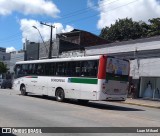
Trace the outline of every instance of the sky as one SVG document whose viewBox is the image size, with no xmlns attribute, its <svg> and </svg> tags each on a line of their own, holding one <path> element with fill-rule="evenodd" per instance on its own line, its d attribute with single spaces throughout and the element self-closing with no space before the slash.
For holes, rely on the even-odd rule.
<svg viewBox="0 0 160 136">
<path fill-rule="evenodd" d="M 53 39 L 55 38 L 55 34 L 60 33 L 69 32 L 75 29 L 85 30 L 94 34 L 99 35 L 102 28 L 114 24 L 117 19 L 122 19 L 127 17 L 131 18 L 135 21 L 144 21 L 147 23 L 148 19 L 160 17 L 160 0 L 0 0 L 0 47 L 4 47 L 7 48 L 7 52 L 23 49 L 23 44 L 26 39 L 32 42 L 42 42 L 39 32 L 40 32 L 44 41 L 49 40 L 50 36 L 50 28 L 39 23 L 42 22 L 54 25 L 53 32 Z M 35 25 L 38 29 L 33 28 Z"/>
</svg>

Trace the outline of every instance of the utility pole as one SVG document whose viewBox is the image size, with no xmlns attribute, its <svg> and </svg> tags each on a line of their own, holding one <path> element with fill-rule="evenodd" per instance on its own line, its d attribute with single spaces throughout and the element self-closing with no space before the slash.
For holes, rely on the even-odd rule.
<svg viewBox="0 0 160 136">
<path fill-rule="evenodd" d="M 51 59 L 52 57 L 52 42 L 53 44 L 52 39 L 52 28 L 55 28 L 55 26 L 51 25 L 41 22 L 39 23 L 46 26 L 49 26 L 51 28 L 50 41 L 49 51 L 48 58 Z"/>
</svg>

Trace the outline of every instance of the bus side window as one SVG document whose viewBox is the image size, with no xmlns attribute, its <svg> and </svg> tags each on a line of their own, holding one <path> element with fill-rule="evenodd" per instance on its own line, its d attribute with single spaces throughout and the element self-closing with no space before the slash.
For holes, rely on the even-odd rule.
<svg viewBox="0 0 160 136">
<path fill-rule="evenodd" d="M 66 62 L 59 62 L 58 64 L 57 62 L 56 69 L 56 75 L 61 76 L 66 76 Z"/>
<path fill-rule="evenodd" d="M 74 76 L 75 75 L 74 66 L 75 68 L 75 63 L 73 62 L 67 62 L 66 67 L 67 67 L 66 74 L 68 76 Z"/>
<path fill-rule="evenodd" d="M 55 67 L 53 66 L 56 64 L 52 63 L 49 63 L 47 69 L 48 69 L 47 73 L 52 76 L 56 75 L 55 74 L 54 71 Z"/>
<path fill-rule="evenodd" d="M 28 64 L 23 64 L 22 67 L 22 75 L 26 76 L 27 74 L 28 76 Z"/>
<path fill-rule="evenodd" d="M 81 76 L 85 76 L 83 77 L 88 76 L 87 61 L 82 61 L 81 64 Z"/>
<path fill-rule="evenodd" d="M 75 77 L 80 75 L 80 62 L 78 61 L 74 61 L 70 62 L 65 63 L 65 65 L 64 66 L 66 70 L 65 73 L 66 76 L 69 76 L 72 77 L 70 76 L 74 77 L 75 75 Z"/>
<path fill-rule="evenodd" d="M 45 75 L 48 75 L 46 76 L 52 75 L 51 70 L 52 66 L 50 65 L 53 63 L 45 63 L 44 65 Z"/>
<path fill-rule="evenodd" d="M 29 75 L 32 74 L 32 64 L 29 64 L 28 69 L 28 73 Z"/>
<path fill-rule="evenodd" d="M 91 77 L 97 77 L 97 74 L 98 62 L 94 60 L 89 60 L 91 61 L 82 61 L 81 64 L 81 76 L 88 77 L 86 76 Z"/>
<path fill-rule="evenodd" d="M 16 74 L 16 78 L 21 77 L 21 75 L 22 65 L 18 64 L 17 66 L 16 64 L 15 72 Z"/>
<path fill-rule="evenodd" d="M 35 74 L 40 75 L 44 75 L 44 72 L 45 68 L 43 63 L 39 63 L 41 64 L 36 64 L 36 67 L 35 72 L 36 70 Z"/>
<path fill-rule="evenodd" d="M 92 61 L 88 61 L 88 72 L 89 76 L 93 77 L 97 77 L 98 68 L 97 70 L 98 66 L 98 61 L 94 60 Z"/>
<path fill-rule="evenodd" d="M 28 74 L 33 75 L 35 75 L 35 64 L 29 64 L 29 67 Z"/>
<path fill-rule="evenodd" d="M 78 62 L 74 62 L 76 63 L 75 72 L 75 76 L 80 76 L 81 71 L 80 66 L 80 61 L 76 61 Z"/>
<path fill-rule="evenodd" d="M 37 64 L 33 64 L 33 68 L 32 71 L 33 75 L 37 75 L 37 72 L 36 74 L 37 70 L 36 72 Z"/>
</svg>

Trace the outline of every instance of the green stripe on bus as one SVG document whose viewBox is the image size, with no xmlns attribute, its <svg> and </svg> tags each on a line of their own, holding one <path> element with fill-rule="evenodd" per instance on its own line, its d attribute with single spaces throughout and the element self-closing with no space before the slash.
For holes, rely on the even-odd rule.
<svg viewBox="0 0 160 136">
<path fill-rule="evenodd" d="M 38 76 L 26 76 L 26 78 L 38 78 Z"/>
<path fill-rule="evenodd" d="M 78 83 L 91 84 L 97 84 L 98 83 L 98 79 L 84 78 L 69 78 L 69 82 L 74 83 Z"/>
</svg>

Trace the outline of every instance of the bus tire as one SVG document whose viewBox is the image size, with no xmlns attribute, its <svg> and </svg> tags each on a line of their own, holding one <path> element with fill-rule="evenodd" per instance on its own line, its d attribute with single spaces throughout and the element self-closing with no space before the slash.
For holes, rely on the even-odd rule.
<svg viewBox="0 0 160 136">
<path fill-rule="evenodd" d="M 56 99 L 59 103 L 60 102 L 64 101 L 65 97 L 64 90 L 62 88 L 58 88 L 56 91 L 56 95 L 55 93 Z"/>
<path fill-rule="evenodd" d="M 21 93 L 21 95 L 26 96 L 27 94 L 25 85 L 21 85 L 20 89 Z"/>
</svg>

